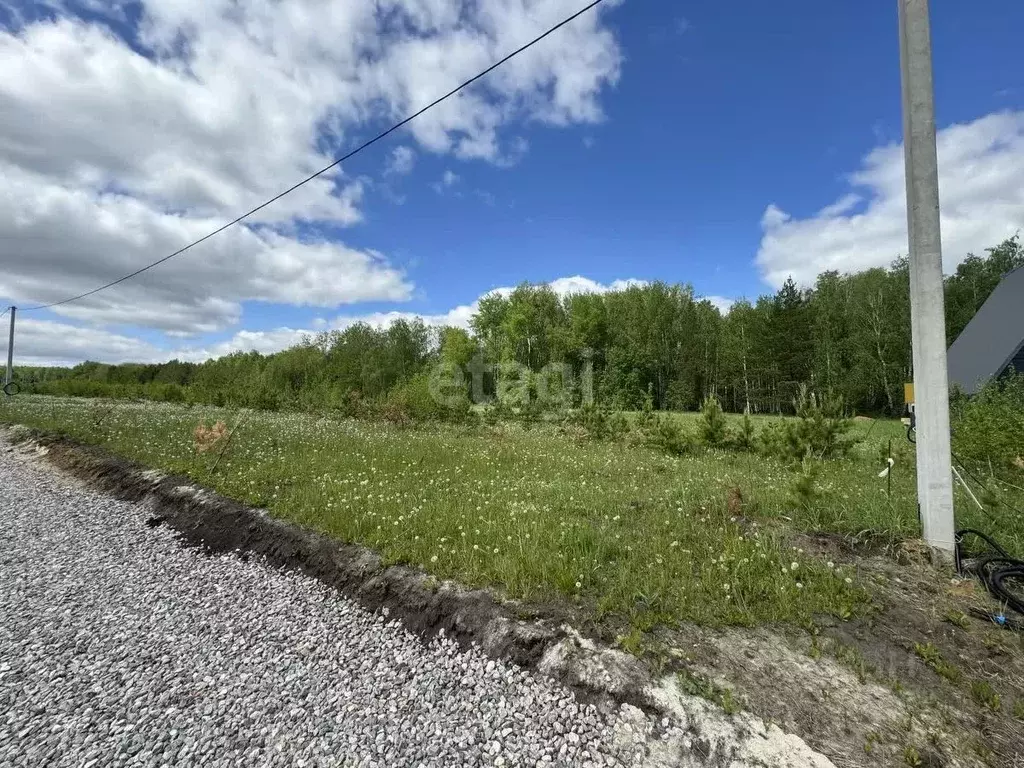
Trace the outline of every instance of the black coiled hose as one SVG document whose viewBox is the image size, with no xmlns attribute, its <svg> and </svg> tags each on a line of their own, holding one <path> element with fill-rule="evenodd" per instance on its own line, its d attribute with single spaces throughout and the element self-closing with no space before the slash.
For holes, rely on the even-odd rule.
<svg viewBox="0 0 1024 768">
<path fill-rule="evenodd" d="M 980 579 L 990 594 L 1004 606 L 1024 616 L 1024 561 L 1013 557 L 988 535 L 973 529 L 964 529 L 956 533 L 955 557 L 957 572 L 963 575 L 974 574 Z M 972 536 L 985 542 L 989 549 L 979 552 L 970 552 L 963 547 L 964 538 Z"/>
</svg>

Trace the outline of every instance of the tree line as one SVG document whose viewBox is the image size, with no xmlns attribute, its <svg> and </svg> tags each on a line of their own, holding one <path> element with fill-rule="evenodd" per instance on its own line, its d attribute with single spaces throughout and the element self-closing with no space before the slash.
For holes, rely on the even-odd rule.
<svg viewBox="0 0 1024 768">
<path fill-rule="evenodd" d="M 591 372 L 595 401 L 617 410 L 694 410 L 712 396 L 733 412 L 778 413 L 790 411 L 801 386 L 841 396 L 849 409 L 862 413 L 895 415 L 902 411 L 903 384 L 912 378 L 908 261 L 900 257 L 889 266 L 850 274 L 826 271 L 807 289 L 789 280 L 776 293 L 736 302 L 724 313 L 684 284 L 653 283 L 604 294 L 557 295 L 548 286 L 523 284 L 507 295 L 492 294 L 482 299 L 469 329 L 431 328 L 418 321 L 399 321 L 384 329 L 361 324 L 312 336 L 293 348 L 273 354 L 237 353 L 198 364 L 185 362 L 111 365 L 89 362 L 70 368 L 18 368 L 17 375 L 24 391 L 75 396 L 144 397 L 163 400 L 261 408 L 334 409 L 348 412 L 401 395 L 424 397 L 430 370 L 440 362 L 463 368 L 481 359 L 487 370 L 483 390 L 488 399 L 501 393 L 503 372 L 514 362 L 518 371 L 539 374 L 553 363 Z M 978 256 L 970 255 L 945 282 L 948 343 L 952 343 L 1008 271 L 1024 265 L 1024 249 L 1016 236 Z"/>
</svg>

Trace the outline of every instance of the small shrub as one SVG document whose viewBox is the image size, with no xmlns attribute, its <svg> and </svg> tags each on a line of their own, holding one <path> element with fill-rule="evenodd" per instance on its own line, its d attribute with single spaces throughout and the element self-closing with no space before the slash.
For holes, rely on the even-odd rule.
<svg viewBox="0 0 1024 768">
<path fill-rule="evenodd" d="M 711 395 L 706 398 L 702 406 L 702 419 L 700 423 L 698 435 L 702 444 L 711 447 L 722 447 L 728 440 L 728 430 L 726 420 L 720 403 L 717 397 Z"/>
<path fill-rule="evenodd" d="M 568 424 L 581 428 L 588 439 L 595 440 L 602 440 L 608 437 L 609 432 L 608 425 L 608 411 L 604 408 L 595 404 L 586 404 L 576 411 L 566 420 Z"/>
<path fill-rule="evenodd" d="M 544 407 L 539 400 L 531 399 L 518 408 L 518 418 L 526 428 L 530 428 L 540 421 L 544 412 Z"/>
<path fill-rule="evenodd" d="M 802 470 L 794 482 L 790 490 L 791 503 L 797 508 L 806 512 L 810 512 L 822 495 L 817 487 L 817 481 L 820 471 L 820 463 L 805 459 L 802 465 Z"/>
<path fill-rule="evenodd" d="M 641 410 L 636 419 L 636 427 L 641 432 L 652 432 L 656 430 L 657 415 L 654 409 L 653 385 L 649 385 L 647 392 L 644 398 Z"/>
<path fill-rule="evenodd" d="M 835 395 L 817 396 L 802 385 L 794 402 L 796 418 L 762 431 L 762 445 L 767 452 L 790 461 L 801 461 L 808 458 L 825 459 L 842 458 L 857 441 L 846 436 L 852 426 L 852 420 L 845 415 L 842 397 Z"/>
<path fill-rule="evenodd" d="M 757 439 L 757 445 L 762 453 L 769 456 L 783 456 L 785 453 L 785 445 L 786 441 L 784 424 L 773 422 L 763 427 Z"/>
<path fill-rule="evenodd" d="M 622 412 L 616 411 L 609 416 L 607 423 L 608 437 L 612 440 L 617 441 L 621 440 L 628 434 L 630 427 L 628 420 Z"/>
<path fill-rule="evenodd" d="M 736 445 L 739 449 L 749 451 L 754 450 L 757 444 L 757 438 L 755 426 L 751 418 L 749 409 L 745 409 L 740 427 L 735 436 L 735 441 Z"/>
<path fill-rule="evenodd" d="M 403 426 L 411 422 L 444 421 L 462 422 L 467 419 L 471 411 L 471 405 L 467 395 L 463 392 L 456 394 L 447 391 L 443 397 L 438 397 L 433 390 L 429 374 L 421 373 L 392 389 L 385 398 L 380 413 L 385 420 Z"/>
<path fill-rule="evenodd" d="M 670 417 L 657 418 L 650 441 L 651 445 L 673 455 L 683 455 L 692 451 L 695 446 L 695 438 L 690 434 L 674 419 Z"/>
</svg>

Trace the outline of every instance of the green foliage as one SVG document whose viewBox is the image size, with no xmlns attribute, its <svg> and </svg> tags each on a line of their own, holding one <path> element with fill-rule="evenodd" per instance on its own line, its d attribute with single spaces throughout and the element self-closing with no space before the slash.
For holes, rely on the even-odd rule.
<svg viewBox="0 0 1024 768">
<path fill-rule="evenodd" d="M 701 697 L 720 706 L 727 715 L 733 715 L 742 711 L 743 706 L 731 688 L 719 686 L 709 679 L 700 675 L 687 671 L 682 671 L 676 676 L 680 689 L 688 695 Z"/>
<path fill-rule="evenodd" d="M 587 404 L 581 407 L 567 418 L 566 422 L 574 425 L 582 429 L 588 438 L 594 440 L 608 440 L 617 441 L 623 439 L 630 429 L 629 422 L 622 413 L 617 411 L 613 412 L 604 405 Z"/>
<path fill-rule="evenodd" d="M 951 407 L 954 453 L 963 461 L 979 466 L 991 466 L 1002 475 L 1020 473 L 1024 468 L 1024 374 L 1014 374 L 997 381 L 991 382 L 971 399 L 954 396 Z"/>
<path fill-rule="evenodd" d="M 762 434 L 762 443 L 767 451 L 790 461 L 803 461 L 807 459 L 832 459 L 844 457 L 856 441 L 847 437 L 853 421 L 844 415 L 842 396 L 831 394 L 819 397 L 802 385 L 793 403 L 797 418 L 773 429 L 766 429 Z"/>
<path fill-rule="evenodd" d="M 308 338 L 295 347 L 275 354 L 238 353 L 199 364 L 175 361 L 159 365 L 85 363 L 72 369 L 19 368 L 16 374 L 23 392 L 80 397 L 138 398 L 258 409 L 353 412 L 350 392 L 363 404 L 383 402 L 389 392 L 438 362 L 475 373 L 462 384 L 477 404 L 497 397 L 516 409 L 546 393 L 545 409 L 565 411 L 594 396 L 620 410 L 641 410 L 640 432 L 652 432 L 654 411 L 699 409 L 706 393 L 716 392 L 723 410 L 734 413 L 790 415 L 799 406 L 804 386 L 831 393 L 858 413 L 901 414 L 903 383 L 911 378 L 909 263 L 901 258 L 889 266 L 846 275 L 831 271 L 820 275 L 813 289 L 801 289 L 790 279 L 774 294 L 736 303 L 724 314 L 684 284 L 650 283 L 597 295 L 558 296 L 549 286 L 522 284 L 509 295 L 493 294 L 483 298 L 470 322 L 473 333 L 454 328 L 432 329 L 417 321 L 399 321 L 385 329 L 362 324 Z M 953 339 L 982 305 L 1005 272 L 1024 263 L 1024 247 L 1013 237 L 979 257 L 969 257 L 946 282 L 948 336 Z M 1015 420 L 1009 409 L 1010 395 L 990 393 L 980 403 L 966 402 L 961 440 L 964 458 L 1004 468 L 1019 457 L 1021 408 Z M 831 444 L 829 436 L 790 435 L 761 441 L 798 460 L 809 451 L 824 458 L 843 454 L 842 440 Z M 573 370 L 573 378 L 553 376 L 538 393 L 538 377 L 553 374 L 549 367 L 564 362 Z M 706 444 L 720 445 L 718 427 L 712 427 Z"/>
<path fill-rule="evenodd" d="M 981 706 L 988 709 L 993 712 L 999 712 L 1001 709 L 1001 697 L 994 689 L 989 682 L 982 680 L 974 680 L 971 684 L 971 694 L 974 701 Z"/>
<path fill-rule="evenodd" d="M 657 418 L 654 408 L 653 385 L 649 385 L 648 390 L 643 399 L 642 407 L 637 417 L 636 424 L 637 429 L 643 432 L 653 431 L 656 427 Z"/>
<path fill-rule="evenodd" d="M 757 438 L 756 429 L 752 420 L 749 409 L 744 409 L 743 418 L 738 429 L 735 434 L 735 442 L 738 448 L 749 451 L 754 450 L 757 445 Z"/>
<path fill-rule="evenodd" d="M 811 512 L 815 507 L 821 495 L 817 485 L 817 481 L 820 474 L 820 464 L 810 459 L 804 459 L 801 471 L 791 486 L 791 501 L 795 507 L 805 512 Z"/>
<path fill-rule="evenodd" d="M 922 644 L 915 642 L 914 649 L 915 654 L 938 674 L 942 677 L 953 683 L 957 683 L 961 680 L 962 676 L 960 669 L 946 660 L 942 655 L 938 648 L 931 643 Z"/>
<path fill-rule="evenodd" d="M 619 411 L 615 411 L 608 417 L 607 424 L 608 435 L 610 439 L 617 441 L 621 440 L 629 433 L 630 425 L 627 419 L 623 413 Z"/>
<path fill-rule="evenodd" d="M 697 445 L 697 441 L 694 435 L 684 428 L 680 422 L 669 416 L 655 419 L 648 442 L 653 446 L 673 455 L 684 455 L 693 451 Z"/>
<path fill-rule="evenodd" d="M 968 256 L 957 268 L 956 273 L 947 279 L 945 302 L 946 314 L 947 346 L 952 344 L 999 283 L 1003 275 L 1024 265 L 1024 249 L 1017 235 L 997 246 L 987 250 L 987 257 Z"/>
<path fill-rule="evenodd" d="M 383 400 L 381 412 L 385 419 L 401 425 L 411 422 L 450 421 L 465 421 L 470 413 L 470 401 L 465 393 L 453 394 L 448 392 L 441 398 L 436 391 L 436 383 L 432 383 L 431 376 L 424 371 L 391 390 Z"/>
<path fill-rule="evenodd" d="M 729 437 L 725 416 L 718 398 L 710 394 L 704 401 L 701 409 L 702 417 L 698 435 L 702 444 L 711 447 L 720 447 L 726 444 Z"/>
<path fill-rule="evenodd" d="M 962 611 L 952 609 L 948 609 L 943 616 L 943 620 L 960 628 L 966 630 L 970 629 L 970 623 L 966 614 Z"/>
</svg>

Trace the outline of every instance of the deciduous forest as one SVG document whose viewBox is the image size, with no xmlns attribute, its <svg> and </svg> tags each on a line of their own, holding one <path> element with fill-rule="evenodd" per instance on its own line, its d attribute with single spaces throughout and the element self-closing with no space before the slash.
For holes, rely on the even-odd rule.
<svg viewBox="0 0 1024 768">
<path fill-rule="evenodd" d="M 893 415 L 901 413 L 903 384 L 912 377 L 908 261 L 898 258 L 888 269 L 876 268 L 854 274 L 822 273 L 812 288 L 801 289 L 791 279 L 776 293 L 737 302 L 724 314 L 685 284 L 654 283 L 605 294 L 580 294 L 561 297 L 545 286 L 524 284 L 508 295 L 493 294 L 483 298 L 468 330 L 401 321 L 383 329 L 361 324 L 307 338 L 302 344 L 276 354 L 238 353 L 199 364 L 184 362 L 110 365 L 88 362 L 69 368 L 18 368 L 17 375 L 24 391 L 58 395 L 132 397 L 270 409 L 331 409 L 350 411 L 385 400 L 425 382 L 428 368 L 439 361 L 464 367 L 480 355 L 488 367 L 484 394 L 500 392 L 501 364 L 513 361 L 537 373 L 554 361 L 581 370 L 588 360 L 594 371 L 594 395 L 598 403 L 621 410 L 640 410 L 648 400 L 658 410 L 693 410 L 712 394 L 731 412 L 787 413 L 800 386 L 841 395 L 849 409 L 864 414 Z M 969 255 L 946 281 L 947 339 L 951 344 L 1007 272 L 1024 264 L 1024 248 L 1016 236 L 978 256 Z"/>
</svg>

